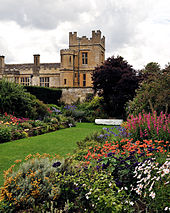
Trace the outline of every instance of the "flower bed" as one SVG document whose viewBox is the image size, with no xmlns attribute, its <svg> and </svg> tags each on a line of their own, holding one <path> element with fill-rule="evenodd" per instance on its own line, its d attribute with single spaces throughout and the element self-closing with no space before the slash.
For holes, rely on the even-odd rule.
<svg viewBox="0 0 170 213">
<path fill-rule="evenodd" d="M 136 140 L 145 139 L 151 139 L 149 138 L 160 140 L 170 140 L 170 114 L 168 115 L 162 113 L 164 112 L 161 112 L 159 117 L 155 111 L 153 114 L 148 113 L 150 114 L 141 113 L 137 116 L 130 115 L 125 126 L 126 130 L 130 133 L 131 137 Z"/>
<path fill-rule="evenodd" d="M 170 155 L 169 150 L 169 140 L 144 139 L 139 140 L 128 138 L 113 140 L 111 135 L 115 134 L 113 129 L 105 128 L 102 132 L 96 133 L 88 137 L 83 141 L 77 142 L 78 146 L 78 151 L 72 156 L 62 159 L 57 156 L 51 157 L 47 155 L 40 156 L 39 154 L 32 156 L 26 156 L 26 164 L 21 163 L 19 170 L 12 166 L 9 170 L 5 172 L 5 183 L 1 190 L 1 197 L 0 208 L 8 212 L 9 206 L 14 212 L 26 209 L 32 211 L 42 211 L 79 212 L 143 212 L 165 212 L 170 210 L 169 203 L 169 174 L 170 164 L 169 159 Z M 119 132 L 124 132 L 121 127 Z M 46 194 L 45 200 L 42 195 Z"/>
<path fill-rule="evenodd" d="M 70 126 L 75 126 L 73 119 L 64 117 L 60 115 L 57 116 L 59 117 L 50 117 L 43 121 L 39 120 L 31 120 L 27 118 L 18 118 L 12 115 L 8 115 L 6 112 L 4 115 L 0 115 L 0 143 L 6 142 L 8 141 L 15 140 L 32 136 L 38 135 L 57 130 L 61 128 L 65 128 Z"/>
</svg>

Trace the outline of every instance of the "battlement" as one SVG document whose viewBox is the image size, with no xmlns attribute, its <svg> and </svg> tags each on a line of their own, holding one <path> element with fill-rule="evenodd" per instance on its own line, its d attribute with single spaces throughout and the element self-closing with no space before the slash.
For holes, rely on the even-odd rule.
<svg viewBox="0 0 170 213">
<path fill-rule="evenodd" d="M 61 49 L 60 52 L 61 55 L 66 55 L 64 54 L 71 55 L 75 54 L 75 50 L 67 49 Z"/>
<path fill-rule="evenodd" d="M 101 35 L 101 31 L 99 30 L 95 31 L 97 32 L 93 31 L 92 32 L 92 37 L 90 39 L 85 36 L 79 37 L 77 37 L 77 32 L 72 33 L 71 31 L 69 34 L 69 46 L 87 45 L 100 44 L 105 50 L 105 39 L 104 35 L 102 38 Z"/>
</svg>

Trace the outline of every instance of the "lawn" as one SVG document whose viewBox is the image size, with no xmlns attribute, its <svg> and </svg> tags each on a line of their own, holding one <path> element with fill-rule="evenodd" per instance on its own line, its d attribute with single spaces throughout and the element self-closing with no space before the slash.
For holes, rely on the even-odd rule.
<svg viewBox="0 0 170 213">
<path fill-rule="evenodd" d="M 84 138 L 91 133 L 95 131 L 100 130 L 105 126 L 101 125 L 96 125 L 92 123 L 77 123 L 76 127 L 73 127 L 56 131 L 42 135 L 18 140 L 1 144 L 0 145 L 0 186 L 2 186 L 3 182 L 3 171 L 8 169 L 13 163 L 14 165 L 14 161 L 19 159 L 23 159 L 29 154 L 33 154 L 37 153 L 41 154 L 45 153 L 52 154 L 57 154 L 63 156 L 64 156 L 69 153 L 73 153 L 73 152 L 76 147 L 76 142 Z"/>
</svg>

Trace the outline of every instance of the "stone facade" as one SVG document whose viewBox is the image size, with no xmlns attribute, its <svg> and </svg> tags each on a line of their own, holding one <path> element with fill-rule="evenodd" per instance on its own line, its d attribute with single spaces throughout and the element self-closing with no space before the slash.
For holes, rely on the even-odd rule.
<svg viewBox="0 0 170 213">
<path fill-rule="evenodd" d="M 40 55 L 38 54 L 34 55 L 34 63 L 26 64 L 5 64 L 5 56 L 0 56 L 0 78 L 6 78 L 11 81 L 15 81 L 17 83 L 25 85 L 32 85 L 50 87 L 57 87 L 55 88 L 64 87 L 68 88 L 77 87 L 75 88 L 85 87 L 87 88 L 92 87 L 92 80 L 91 75 L 95 67 L 100 65 L 104 62 L 105 58 L 105 36 L 101 37 L 101 30 L 96 31 L 98 32 L 92 31 L 92 36 L 89 40 L 86 36 L 81 37 L 77 37 L 77 32 L 69 33 L 69 49 L 64 49 L 60 50 L 61 59 L 61 63 L 40 63 Z"/>
<path fill-rule="evenodd" d="M 85 99 L 87 94 L 93 93 L 93 89 L 91 87 L 79 88 L 74 87 L 70 88 L 62 88 L 62 94 L 61 101 L 62 101 L 67 104 L 69 104 L 73 103 L 78 100 L 80 100 L 81 103 L 84 99 Z"/>
</svg>

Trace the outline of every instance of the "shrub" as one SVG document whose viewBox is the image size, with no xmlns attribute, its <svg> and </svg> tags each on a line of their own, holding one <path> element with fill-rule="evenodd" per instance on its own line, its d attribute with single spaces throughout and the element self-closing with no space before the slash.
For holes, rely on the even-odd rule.
<svg viewBox="0 0 170 213">
<path fill-rule="evenodd" d="M 4 187 L 1 188 L 1 200 L 5 203 L 11 203 L 7 212 L 17 212 L 18 210 L 31 208 L 35 205 L 38 205 L 45 201 L 49 201 L 54 198 L 55 195 L 52 196 L 51 193 L 53 185 L 52 182 L 55 173 L 59 168 L 53 166 L 57 159 L 46 154 L 42 155 L 37 154 L 34 156 L 29 155 L 24 159 L 27 161 L 20 165 L 18 171 L 12 171 L 12 167 L 14 167 L 14 165 L 9 169 L 5 173 L 5 178 Z M 19 160 L 15 162 L 21 162 Z"/>
<path fill-rule="evenodd" d="M 70 174 L 66 172 L 62 173 L 56 173 L 56 185 L 60 187 L 61 192 L 57 204 L 57 209 L 63 209 L 65 203 L 69 200 L 69 212 L 101 212 L 105 213 L 112 212 L 122 212 L 123 206 L 122 204 L 125 197 L 127 198 L 124 193 L 119 191 L 114 182 L 110 174 L 106 174 L 105 171 L 100 171 L 88 169 L 81 169 L 83 170 L 76 171 Z M 127 207 L 128 209 L 128 204 Z"/>
<path fill-rule="evenodd" d="M 165 159 L 167 160 L 162 164 L 152 161 L 149 159 L 141 163 L 136 167 L 134 172 L 134 176 L 137 180 L 137 184 L 135 186 L 134 183 L 131 190 L 135 191 L 135 193 L 141 197 L 146 207 L 148 213 L 149 212 L 153 212 L 151 211 L 158 212 L 162 212 L 166 210 L 166 209 L 169 205 L 169 198 L 168 200 L 169 194 L 169 170 L 170 164 L 169 159 Z"/>
<path fill-rule="evenodd" d="M 20 125 L 18 125 L 24 129 L 31 129 L 32 127 L 31 123 L 25 122 L 21 123 Z"/>
<path fill-rule="evenodd" d="M 21 85 L 13 83 L 3 79 L 4 80 L 0 80 L 0 98 L 1 100 L 0 105 L 1 113 L 5 113 L 6 112 L 10 114 L 14 114 L 19 117 L 27 117 L 35 119 L 42 117 L 48 114 L 47 107 L 41 102 L 34 97 L 36 96 L 34 96 L 29 93 L 27 93 L 25 89 Z"/>
<path fill-rule="evenodd" d="M 148 77 L 143 80 L 139 87 L 136 91 L 136 93 L 135 97 L 126 104 L 126 110 L 127 114 L 139 115 L 138 114 L 143 110 L 148 113 L 150 112 L 157 111 L 159 114 L 162 111 L 166 113 L 169 113 L 170 98 L 169 93 L 170 78 L 169 77 L 169 70 L 168 70 L 164 72 L 161 71 L 160 73 L 154 73 L 155 70 L 156 69 L 152 70 Z"/>
<path fill-rule="evenodd" d="M 12 128 L 11 127 L 0 124 L 0 143 L 6 142 L 11 140 L 12 136 Z"/>
<path fill-rule="evenodd" d="M 132 211 L 139 212 L 139 211 L 144 212 L 153 212 L 163 212 L 168 205 L 168 189 L 169 165 L 168 158 L 165 163 L 165 160 L 169 149 L 168 144 L 170 142 L 146 140 L 140 141 L 135 141 L 127 139 L 123 139 L 120 141 L 106 142 L 102 145 L 97 145 L 90 147 L 84 156 L 85 165 L 88 165 L 88 168 L 95 168 L 99 171 L 101 170 L 106 172 L 107 175 L 111 175 L 116 184 L 116 186 L 120 188 L 120 190 L 125 190 L 128 194 L 130 200 L 133 205 Z"/>
<path fill-rule="evenodd" d="M 102 97 L 94 96 L 92 99 L 92 97 L 89 99 L 85 99 L 87 100 L 80 104 L 79 103 L 78 108 L 77 106 L 78 111 L 82 112 L 81 118 L 83 121 L 90 122 L 95 122 L 93 121 L 97 118 L 107 118 L 108 116 L 104 110 L 104 108 L 102 106 L 103 99 Z"/>
<path fill-rule="evenodd" d="M 33 95 L 35 95 L 37 99 L 41 100 L 42 101 L 47 104 L 54 104 L 58 105 L 62 94 L 62 90 L 54 88 L 50 88 L 35 86 L 25 86 L 26 90 Z"/>
</svg>

